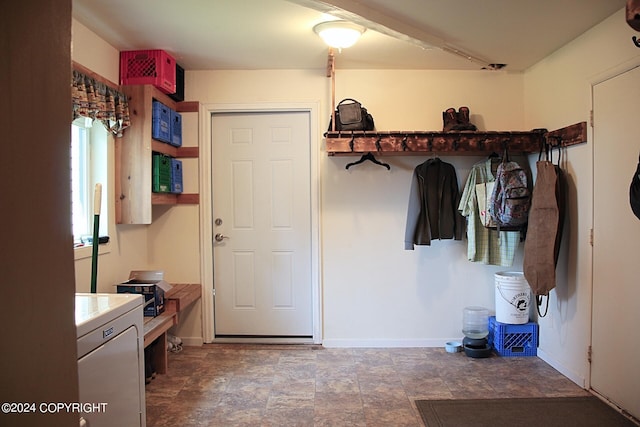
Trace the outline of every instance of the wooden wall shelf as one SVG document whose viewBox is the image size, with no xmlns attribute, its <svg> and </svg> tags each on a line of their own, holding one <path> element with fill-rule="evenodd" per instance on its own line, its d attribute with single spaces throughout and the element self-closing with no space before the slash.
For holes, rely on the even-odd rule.
<svg viewBox="0 0 640 427">
<path fill-rule="evenodd" d="M 171 193 L 152 193 L 152 205 L 165 205 L 188 204 L 199 204 L 199 194 L 195 193 L 181 193 L 177 194 Z"/>
<path fill-rule="evenodd" d="M 197 158 L 199 154 L 199 147 L 177 147 L 152 139 L 152 103 L 154 99 L 181 113 L 197 113 L 199 109 L 199 102 L 176 102 L 156 88 L 150 85 L 121 86 L 121 90 L 128 96 L 131 119 L 131 126 L 123 132 L 123 138 L 117 138 L 115 147 L 116 167 L 116 224 L 150 224 L 152 220 L 152 206 L 158 205 L 199 204 L 199 194 L 190 194 L 152 193 L 152 153 L 157 152 L 176 158 Z"/>
<path fill-rule="evenodd" d="M 551 145 L 568 146 L 586 142 L 586 122 L 583 122 L 550 132 L 545 129 L 538 129 L 530 131 L 466 131 L 448 132 L 426 131 L 331 131 L 326 133 L 326 150 L 329 156 L 342 155 L 359 155 L 369 152 L 374 152 L 381 155 L 423 155 L 432 153 L 446 155 L 485 155 L 493 152 L 501 153 L 506 145 L 510 153 L 519 154 L 538 153 L 546 138 Z"/>
<path fill-rule="evenodd" d="M 177 147 L 154 139 L 152 142 L 152 151 L 160 153 L 176 158 L 199 158 L 199 147 Z"/>
</svg>

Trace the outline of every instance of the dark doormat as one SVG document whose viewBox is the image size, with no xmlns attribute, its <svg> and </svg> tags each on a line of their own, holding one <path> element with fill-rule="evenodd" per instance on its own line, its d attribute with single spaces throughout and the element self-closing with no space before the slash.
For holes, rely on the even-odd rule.
<svg viewBox="0 0 640 427">
<path fill-rule="evenodd" d="M 468 400 L 417 400 L 416 405 L 427 427 L 526 427 L 530 426 L 541 427 L 636 427 L 634 423 L 594 396 L 585 397 L 551 398 L 478 399 Z"/>
</svg>

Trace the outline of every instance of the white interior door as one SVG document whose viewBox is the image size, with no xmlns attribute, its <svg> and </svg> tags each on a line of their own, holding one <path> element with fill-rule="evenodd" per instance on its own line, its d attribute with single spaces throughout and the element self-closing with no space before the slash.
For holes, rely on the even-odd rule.
<svg viewBox="0 0 640 427">
<path fill-rule="evenodd" d="M 638 128 L 638 113 L 640 109 L 640 67 L 595 85 L 593 91 L 594 119 L 594 225 L 593 280 L 592 347 L 591 388 L 640 419 L 640 341 L 638 331 L 640 324 L 640 311 L 637 306 L 640 299 L 640 282 L 638 264 L 640 253 L 640 220 L 633 215 L 629 203 L 629 186 L 637 165 L 640 152 L 640 132 Z"/>
<path fill-rule="evenodd" d="M 262 112 L 257 113 L 216 113 L 212 117 L 213 213 L 213 232 L 216 236 L 213 241 L 215 304 L 215 337 L 313 337 L 312 315 L 310 161 L 310 112 Z"/>
</svg>

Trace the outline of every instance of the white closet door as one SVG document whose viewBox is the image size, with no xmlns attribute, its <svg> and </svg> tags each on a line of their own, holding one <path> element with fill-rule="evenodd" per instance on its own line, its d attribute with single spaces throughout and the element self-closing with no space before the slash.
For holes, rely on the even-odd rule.
<svg viewBox="0 0 640 427">
<path fill-rule="evenodd" d="M 636 417 L 640 418 L 640 315 L 640 220 L 634 216 L 629 204 L 629 186 L 637 165 L 640 152 L 640 130 L 638 126 L 638 115 L 640 111 L 640 68 L 636 68 L 594 86 L 593 93 L 594 117 L 594 225 L 593 280 L 592 347 L 591 387 Z"/>
</svg>

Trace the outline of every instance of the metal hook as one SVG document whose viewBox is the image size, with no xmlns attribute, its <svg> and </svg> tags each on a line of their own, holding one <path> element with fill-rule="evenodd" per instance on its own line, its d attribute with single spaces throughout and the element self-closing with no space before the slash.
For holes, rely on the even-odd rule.
<svg viewBox="0 0 640 427">
<path fill-rule="evenodd" d="M 408 137 L 406 134 L 401 142 L 402 151 L 407 151 L 408 149 L 407 141 Z"/>
<path fill-rule="evenodd" d="M 382 135 L 378 135 L 378 137 L 376 141 L 375 140 L 375 145 L 376 149 L 378 152 L 382 151 L 381 144 Z"/>
<path fill-rule="evenodd" d="M 548 136 L 548 139 L 552 141 L 549 143 L 548 144 L 552 147 L 562 146 L 562 137 L 557 135 L 550 135 L 552 136 Z M 555 143 L 553 142 L 554 140 L 555 142 Z"/>
<path fill-rule="evenodd" d="M 636 47 L 640 48 L 640 39 L 638 39 L 635 35 L 634 37 L 633 35 L 632 40 Z"/>
</svg>

